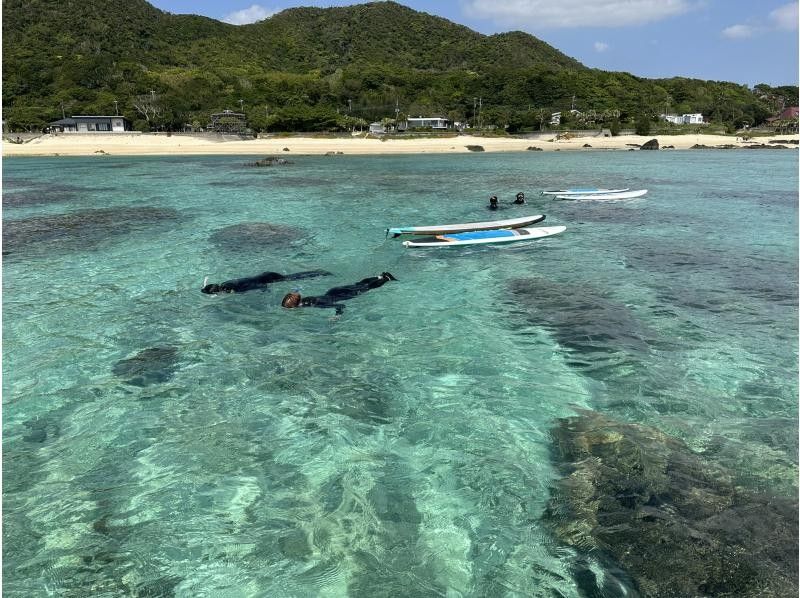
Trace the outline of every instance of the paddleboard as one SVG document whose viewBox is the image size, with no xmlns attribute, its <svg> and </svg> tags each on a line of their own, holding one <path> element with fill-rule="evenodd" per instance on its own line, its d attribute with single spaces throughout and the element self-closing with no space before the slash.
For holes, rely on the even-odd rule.
<svg viewBox="0 0 800 598">
<path fill-rule="evenodd" d="M 478 222 L 454 224 L 410 227 L 396 227 L 387 229 L 387 235 L 391 234 L 395 237 L 402 235 L 435 235 L 475 231 L 525 227 L 545 220 L 545 215 L 535 215 L 502 220 Z"/>
<path fill-rule="evenodd" d="M 556 199 L 585 200 L 611 200 L 630 199 L 640 197 L 646 194 L 648 190 L 635 190 L 637 191 L 632 191 L 616 193 L 596 194 L 574 195 L 560 195 L 556 196 Z"/>
<path fill-rule="evenodd" d="M 629 188 L 612 189 L 596 188 L 571 188 L 573 189 L 557 190 L 546 190 L 541 192 L 542 195 L 579 195 L 600 194 L 617 193 L 629 191 Z"/>
<path fill-rule="evenodd" d="M 508 229 L 501 229 L 482 231 L 474 231 L 441 235 L 402 242 L 407 247 L 443 247 L 497 243 L 504 243 L 537 239 L 557 234 L 566 230 L 566 226 L 553 226 L 549 227 L 539 227 Z"/>
</svg>

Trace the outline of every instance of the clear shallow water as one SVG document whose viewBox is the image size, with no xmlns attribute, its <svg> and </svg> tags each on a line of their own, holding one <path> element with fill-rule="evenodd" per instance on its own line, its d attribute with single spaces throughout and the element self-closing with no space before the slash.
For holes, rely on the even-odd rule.
<svg viewBox="0 0 800 598">
<path fill-rule="evenodd" d="M 572 572 L 573 551 L 555 541 L 541 520 L 556 473 L 551 457 L 550 429 L 577 406 L 657 427 L 700 451 L 723 444 L 718 456 L 750 487 L 793 493 L 797 462 L 797 153 L 787 151 L 663 151 L 392 157 L 295 157 L 287 167 L 245 168 L 248 157 L 40 159 L 6 159 L 3 163 L 3 271 L 4 593 L 8 595 L 367 596 L 579 596 Z M 501 215 L 547 214 L 546 224 L 568 226 L 564 235 L 512 247 L 410 250 L 383 235 L 385 227 L 487 219 L 486 198 L 496 192 L 507 203 L 522 189 L 530 203 Z M 311 295 L 385 271 L 399 279 L 350 301 L 338 320 L 329 309 L 283 310 L 279 299 L 293 287 Z M 324 268 L 334 275 L 239 295 L 209 298 L 198 291 L 205 275 L 214 283 L 271 269 L 284 273 Z M 562 202 L 538 197 L 539 189 L 596 184 L 650 189 L 646 198 L 622 203 Z M 269 222 L 271 236 L 245 228 L 231 239 L 225 227 Z"/>
</svg>

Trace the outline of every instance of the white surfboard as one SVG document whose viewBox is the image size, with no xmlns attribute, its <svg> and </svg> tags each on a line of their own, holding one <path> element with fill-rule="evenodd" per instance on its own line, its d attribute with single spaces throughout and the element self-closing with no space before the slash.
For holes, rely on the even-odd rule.
<svg viewBox="0 0 800 598">
<path fill-rule="evenodd" d="M 546 190 L 541 192 L 542 195 L 583 195 L 596 194 L 619 193 L 629 191 L 629 188 L 612 189 L 598 188 L 571 188 L 573 189 L 557 190 Z"/>
<path fill-rule="evenodd" d="M 510 219 L 479 222 L 439 225 L 408 227 L 395 227 L 387 229 L 387 234 L 391 234 L 395 237 L 402 235 L 434 235 L 475 231 L 525 227 L 543 221 L 546 217 L 543 215 L 534 215 Z"/>
<path fill-rule="evenodd" d="M 556 199 L 584 200 L 613 200 L 630 199 L 640 197 L 646 194 L 648 190 L 640 190 L 617 193 L 596 194 L 574 195 L 560 195 L 556 196 Z"/>
<path fill-rule="evenodd" d="M 480 231 L 474 231 L 433 236 L 402 242 L 407 247 L 445 247 L 497 243 L 506 243 L 538 239 L 560 233 L 566 230 L 566 226 L 553 226 L 549 227 L 537 227 Z"/>
</svg>

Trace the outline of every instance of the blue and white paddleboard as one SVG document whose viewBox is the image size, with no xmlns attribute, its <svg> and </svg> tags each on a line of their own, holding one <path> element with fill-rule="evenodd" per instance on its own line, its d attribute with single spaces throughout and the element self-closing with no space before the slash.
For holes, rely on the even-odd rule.
<svg viewBox="0 0 800 598">
<path fill-rule="evenodd" d="M 623 192 L 599 194 L 567 195 L 557 195 L 555 199 L 586 200 L 613 200 L 630 199 L 640 197 L 646 194 L 647 190 L 640 190 Z"/>
<path fill-rule="evenodd" d="M 496 243 L 505 243 L 538 239 L 560 233 L 566 230 L 566 226 L 552 226 L 550 227 L 540 227 L 478 231 L 448 234 L 423 238 L 416 240 L 402 242 L 407 247 L 444 247 Z"/>
<path fill-rule="evenodd" d="M 395 227 L 387 229 L 387 234 L 391 234 L 395 237 L 402 235 L 436 235 L 474 231 L 525 227 L 545 220 L 545 215 L 534 215 L 511 219 L 454 224 L 424 226 L 408 227 Z"/>
<path fill-rule="evenodd" d="M 619 193 L 629 191 L 629 188 L 614 189 L 596 188 L 570 188 L 572 189 L 558 190 L 546 190 L 541 192 L 542 195 L 555 195 L 559 196 L 570 195 L 608 194 L 609 193 Z"/>
</svg>

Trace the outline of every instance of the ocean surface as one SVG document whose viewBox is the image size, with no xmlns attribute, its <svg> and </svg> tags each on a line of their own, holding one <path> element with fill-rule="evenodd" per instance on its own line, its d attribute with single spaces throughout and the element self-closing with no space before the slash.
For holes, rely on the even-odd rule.
<svg viewBox="0 0 800 598">
<path fill-rule="evenodd" d="M 365 597 L 384 596 L 585 596 L 575 572 L 577 550 L 558 539 L 544 519 L 558 477 L 551 435 L 559 420 L 585 410 L 659 429 L 701 453 L 710 449 L 743 485 L 788 496 L 796 494 L 798 449 L 798 164 L 796 151 L 694 150 L 645 152 L 540 152 L 454 155 L 286 157 L 291 164 L 249 168 L 252 157 L 120 157 L 3 159 L 3 596 Z M 566 225 L 564 234 L 511 246 L 411 249 L 384 235 L 386 227 L 473 221 L 542 213 L 547 225 Z M 387 270 L 398 279 L 351 300 L 338 318 L 331 309 L 283 309 L 279 301 L 291 289 L 313 296 Z M 200 294 L 201 285 L 275 270 L 283 274 L 322 269 L 330 276 L 273 284 L 268 290 L 221 296 Z M 644 198 L 622 202 L 559 201 L 540 196 L 541 189 L 606 185 L 650 190 Z M 529 203 L 490 213 L 485 206 L 491 193 L 508 205 L 521 190 Z"/>
</svg>

